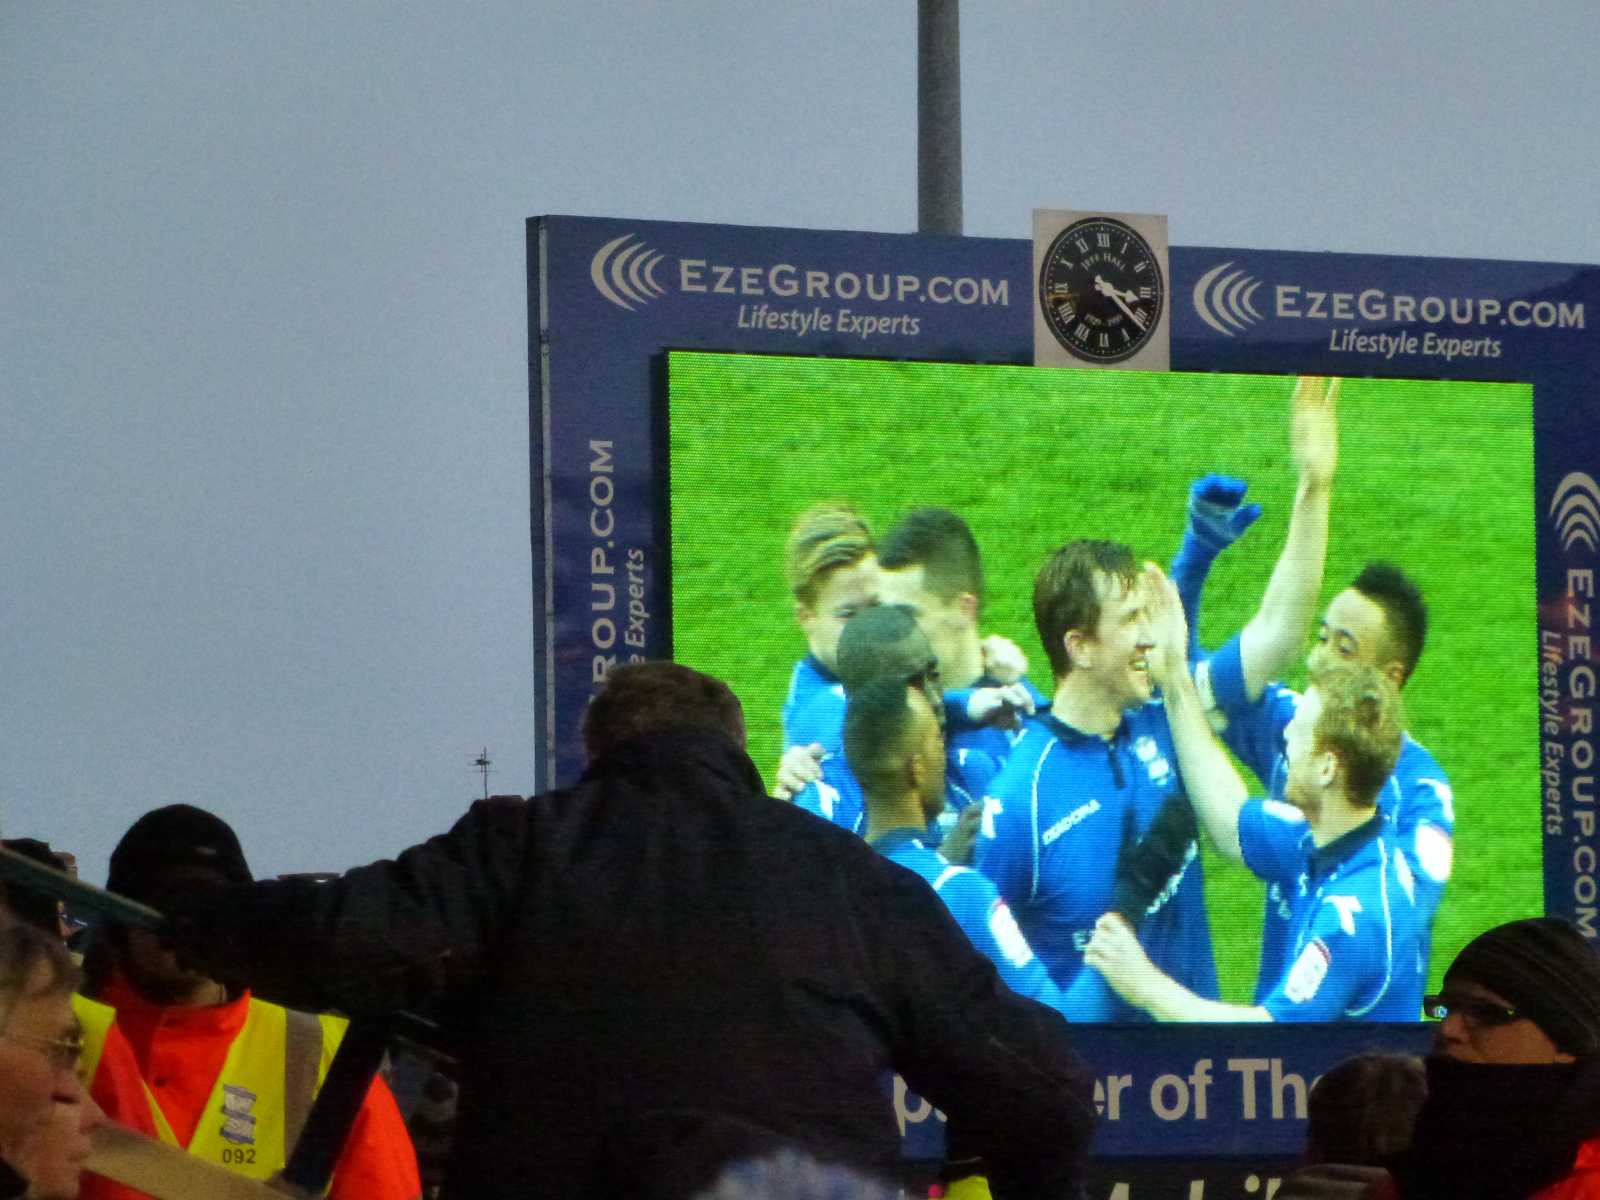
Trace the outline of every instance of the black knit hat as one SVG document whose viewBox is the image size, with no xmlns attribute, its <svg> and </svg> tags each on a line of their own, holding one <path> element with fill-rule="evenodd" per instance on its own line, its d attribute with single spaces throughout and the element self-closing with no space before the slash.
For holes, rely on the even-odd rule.
<svg viewBox="0 0 1600 1200">
<path fill-rule="evenodd" d="M 198 872 L 206 872 L 228 882 L 250 882 L 253 878 L 236 834 L 220 817 L 189 804 L 176 804 L 153 810 L 137 820 L 128 830 L 110 856 L 107 889 L 142 902 L 155 902 L 172 893 L 175 883 Z"/>
<path fill-rule="evenodd" d="M 1563 919 L 1543 917 L 1515 921 L 1487 930 L 1462 949 L 1446 973 L 1446 981 L 1453 977 L 1472 981 L 1497 994 L 1532 1020 L 1561 1051 L 1583 1057 L 1600 1050 L 1600 957 L 1573 925 Z"/>
</svg>

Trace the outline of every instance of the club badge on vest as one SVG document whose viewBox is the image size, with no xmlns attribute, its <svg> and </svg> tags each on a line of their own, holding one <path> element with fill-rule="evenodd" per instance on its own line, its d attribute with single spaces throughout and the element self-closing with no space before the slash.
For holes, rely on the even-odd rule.
<svg viewBox="0 0 1600 1200">
<path fill-rule="evenodd" d="M 236 1145 L 254 1145 L 256 1118 L 252 1111 L 258 1098 L 257 1094 L 239 1086 L 224 1084 L 222 1112 L 224 1120 L 220 1135 L 227 1141 Z"/>
</svg>

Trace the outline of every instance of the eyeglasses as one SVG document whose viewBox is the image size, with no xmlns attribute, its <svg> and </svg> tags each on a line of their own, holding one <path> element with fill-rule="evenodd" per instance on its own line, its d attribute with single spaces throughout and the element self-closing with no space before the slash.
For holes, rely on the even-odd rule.
<svg viewBox="0 0 1600 1200">
<path fill-rule="evenodd" d="M 84 1049 L 84 1043 L 81 1036 L 52 1039 L 9 1031 L 0 1033 L 0 1040 L 12 1041 L 36 1049 L 45 1055 L 54 1070 L 71 1071 L 76 1069 Z"/>
<path fill-rule="evenodd" d="M 1443 994 L 1436 994 L 1423 997 L 1423 1014 L 1428 1019 L 1442 1021 L 1453 1013 L 1462 1017 L 1470 1027 L 1497 1027 L 1523 1019 L 1526 1015 L 1516 1008 L 1484 1000 Z"/>
</svg>

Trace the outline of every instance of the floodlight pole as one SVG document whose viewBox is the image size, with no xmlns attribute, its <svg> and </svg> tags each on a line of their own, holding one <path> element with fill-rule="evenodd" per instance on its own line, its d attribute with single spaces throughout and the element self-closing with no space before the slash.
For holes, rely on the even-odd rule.
<svg viewBox="0 0 1600 1200">
<path fill-rule="evenodd" d="M 960 81 L 959 0 L 918 0 L 918 217 L 920 234 L 959 234 L 963 233 Z"/>
</svg>

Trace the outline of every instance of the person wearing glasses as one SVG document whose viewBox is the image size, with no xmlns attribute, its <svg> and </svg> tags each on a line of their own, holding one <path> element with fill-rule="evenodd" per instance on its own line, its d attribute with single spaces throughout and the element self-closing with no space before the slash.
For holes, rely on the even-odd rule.
<svg viewBox="0 0 1600 1200">
<path fill-rule="evenodd" d="M 92 1099 L 91 1105 L 58 1102 L 48 1131 L 22 1171 L 34 1184 L 30 1196 L 43 1200 L 64 1195 L 82 1196 L 84 1200 L 139 1200 L 144 1194 L 95 1174 L 80 1179 L 81 1166 L 88 1151 L 88 1133 L 103 1118 L 152 1137 L 156 1135 L 146 1091 L 130 1045 L 116 1024 L 114 1010 L 77 992 L 70 998 L 83 1043 L 76 1068 Z M 66 945 L 66 926 L 60 901 L 14 883 L 0 887 L 0 912 Z M 41 840 L 9 837 L 2 842 L 6 849 L 56 870 L 67 870 L 68 859 Z"/>
<path fill-rule="evenodd" d="M 1379 1193 L 1391 1200 L 1430 1200 L 1435 1197 L 1532 1198 L 1539 1200 L 1593 1200 L 1600 1195 L 1600 957 L 1576 927 L 1559 918 L 1541 917 L 1508 922 L 1479 935 L 1460 952 L 1444 976 L 1440 993 L 1425 998 L 1425 1015 L 1440 1022 L 1432 1056 L 1427 1059 L 1428 1097 L 1419 1115 L 1411 1148 L 1392 1164 L 1393 1184 Z"/>
<path fill-rule="evenodd" d="M 20 1170 L 37 1152 L 58 1105 L 93 1106 L 76 1072 L 82 1048 L 81 1032 L 70 1001 L 79 973 L 63 945 L 20 923 L 0 915 L 0 1198 L 25 1196 L 28 1185 Z"/>
</svg>

